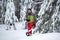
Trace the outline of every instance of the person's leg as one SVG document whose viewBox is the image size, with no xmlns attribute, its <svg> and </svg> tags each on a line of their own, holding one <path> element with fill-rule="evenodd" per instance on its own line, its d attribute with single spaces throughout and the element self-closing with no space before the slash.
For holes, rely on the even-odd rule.
<svg viewBox="0 0 60 40">
<path fill-rule="evenodd" d="M 32 28 L 34 25 L 33 21 L 32 23 L 29 23 L 28 26 L 28 31 L 31 36 L 32 34 Z"/>
</svg>

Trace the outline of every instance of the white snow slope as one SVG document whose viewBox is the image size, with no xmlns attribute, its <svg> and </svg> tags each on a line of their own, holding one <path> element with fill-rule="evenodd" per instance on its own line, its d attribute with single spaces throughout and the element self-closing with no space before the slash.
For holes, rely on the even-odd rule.
<svg viewBox="0 0 60 40">
<path fill-rule="evenodd" d="M 21 23 L 16 23 L 17 30 L 9 30 L 7 31 L 2 29 L 1 25 L 0 25 L 0 40 L 60 40 L 60 33 L 46 33 L 46 34 L 39 34 L 39 33 L 34 34 L 31 36 L 28 37 L 25 34 L 27 30 L 22 29 L 21 27 L 23 26 L 21 26 L 22 25 Z M 6 25 L 4 25 L 4 27 L 6 27 Z M 3 26 L 3 25 L 2 25 Z"/>
</svg>

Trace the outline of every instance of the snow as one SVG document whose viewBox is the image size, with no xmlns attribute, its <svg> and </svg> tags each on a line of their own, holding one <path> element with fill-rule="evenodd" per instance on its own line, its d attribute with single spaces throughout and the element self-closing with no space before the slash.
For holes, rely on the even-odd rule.
<svg viewBox="0 0 60 40">
<path fill-rule="evenodd" d="M 19 30 L 21 31 L 15 30 L 17 31 L 6 31 L 0 32 L 0 40 L 60 40 L 60 33 L 54 33 L 42 34 L 35 34 L 31 36 L 27 37 L 25 34 L 25 30 Z"/>
<path fill-rule="evenodd" d="M 60 40 L 60 33 L 50 33 L 42 34 L 36 33 L 31 36 L 28 37 L 25 35 L 27 30 L 25 29 L 20 28 L 24 26 L 21 25 L 23 24 L 19 22 L 20 23 L 15 23 L 17 30 L 4 30 L 1 28 L 2 26 L 6 27 L 6 25 L 0 25 L 0 40 Z"/>
</svg>

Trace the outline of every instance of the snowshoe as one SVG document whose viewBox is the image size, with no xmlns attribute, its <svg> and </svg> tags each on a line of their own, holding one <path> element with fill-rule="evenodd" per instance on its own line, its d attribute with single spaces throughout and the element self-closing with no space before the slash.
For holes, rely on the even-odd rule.
<svg viewBox="0 0 60 40">
<path fill-rule="evenodd" d="M 29 32 L 26 32 L 26 35 L 29 36 L 30 36 Z"/>
</svg>

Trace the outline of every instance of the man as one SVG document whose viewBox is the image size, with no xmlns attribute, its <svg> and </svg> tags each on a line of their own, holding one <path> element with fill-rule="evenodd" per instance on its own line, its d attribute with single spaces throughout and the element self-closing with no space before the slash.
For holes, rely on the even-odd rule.
<svg viewBox="0 0 60 40">
<path fill-rule="evenodd" d="M 27 27 L 28 31 L 26 34 L 28 36 L 32 35 L 32 29 L 35 24 L 35 19 L 32 13 L 32 11 L 29 7 L 29 9 L 27 9 L 27 18 L 26 19 L 28 23 Z"/>
</svg>

